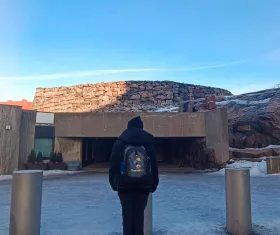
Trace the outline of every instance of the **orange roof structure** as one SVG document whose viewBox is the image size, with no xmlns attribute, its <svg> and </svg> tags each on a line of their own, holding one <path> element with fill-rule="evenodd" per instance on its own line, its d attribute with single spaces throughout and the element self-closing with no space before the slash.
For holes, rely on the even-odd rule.
<svg viewBox="0 0 280 235">
<path fill-rule="evenodd" d="M 0 104 L 5 105 L 18 106 L 22 107 L 23 110 L 32 110 L 32 102 L 30 102 L 25 99 L 24 99 L 20 101 L 15 101 L 9 100 L 4 102 L 0 102 Z"/>
</svg>

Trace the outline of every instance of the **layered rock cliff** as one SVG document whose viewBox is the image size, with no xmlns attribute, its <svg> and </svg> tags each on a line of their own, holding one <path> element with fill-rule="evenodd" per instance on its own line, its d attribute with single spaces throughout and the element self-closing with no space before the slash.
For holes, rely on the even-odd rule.
<svg viewBox="0 0 280 235">
<path fill-rule="evenodd" d="M 130 82 L 97 83 L 99 84 L 87 84 L 68 87 L 42 88 L 37 88 L 33 104 L 33 109 L 44 112 L 122 112 L 155 111 L 167 111 L 169 110 L 178 111 L 179 103 L 186 100 L 202 98 L 210 94 L 214 94 L 218 96 L 232 95 L 229 91 L 217 88 L 193 85 L 166 81 L 162 82 L 128 81 Z"/>
<path fill-rule="evenodd" d="M 229 136 L 229 143 L 232 148 L 262 148 L 271 145 L 280 145 L 280 88 L 276 89 L 265 90 L 257 92 L 233 96 L 216 97 L 216 102 L 217 108 L 227 108 L 228 112 Z M 193 110 L 203 111 L 207 111 L 205 108 L 205 99 L 195 99 L 192 103 Z M 183 102 L 182 111 L 186 111 L 187 107 L 186 102 Z"/>
<path fill-rule="evenodd" d="M 229 131 L 230 146 L 237 148 L 258 148 L 265 147 L 269 145 L 280 145 L 280 89 L 273 89 L 235 96 L 226 97 L 225 101 L 216 103 L 218 107 L 225 107 L 228 109 Z"/>
</svg>

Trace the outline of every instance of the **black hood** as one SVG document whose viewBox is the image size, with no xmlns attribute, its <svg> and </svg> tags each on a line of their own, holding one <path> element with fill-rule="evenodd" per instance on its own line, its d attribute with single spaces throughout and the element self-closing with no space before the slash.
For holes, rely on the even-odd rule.
<svg viewBox="0 0 280 235">
<path fill-rule="evenodd" d="M 127 128 L 131 128 L 133 127 L 143 129 L 143 123 L 140 116 L 138 116 L 132 119 L 128 122 Z"/>
<path fill-rule="evenodd" d="M 119 140 L 120 140 L 126 144 L 129 144 L 138 146 L 143 145 L 147 145 L 154 144 L 155 141 L 153 135 L 140 128 L 138 128 L 132 127 L 127 129 L 120 135 Z"/>
</svg>

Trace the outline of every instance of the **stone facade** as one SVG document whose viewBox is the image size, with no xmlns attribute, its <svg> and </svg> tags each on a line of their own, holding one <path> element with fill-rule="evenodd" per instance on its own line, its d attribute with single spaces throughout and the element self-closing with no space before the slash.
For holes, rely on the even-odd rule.
<svg viewBox="0 0 280 235">
<path fill-rule="evenodd" d="M 174 107 L 179 107 L 179 103 L 186 100 L 202 98 L 210 94 L 214 94 L 217 96 L 232 95 L 229 91 L 217 88 L 178 83 L 166 81 L 164 82 L 149 82 L 132 81 L 128 82 L 117 82 L 109 83 L 87 84 L 68 87 L 42 88 L 37 88 L 33 104 L 33 109 L 43 112 L 127 112 L 137 112 L 141 111 L 145 112 L 161 110 L 161 108 Z"/>
</svg>

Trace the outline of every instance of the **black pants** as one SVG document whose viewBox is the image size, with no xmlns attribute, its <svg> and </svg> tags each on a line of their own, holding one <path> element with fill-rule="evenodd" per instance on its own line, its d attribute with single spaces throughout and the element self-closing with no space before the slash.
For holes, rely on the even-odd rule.
<svg viewBox="0 0 280 235">
<path fill-rule="evenodd" d="M 149 194 L 123 194 L 119 193 L 119 197 L 121 202 L 122 209 L 123 225 L 123 235 L 144 235 L 144 212 L 147 205 Z"/>
</svg>

